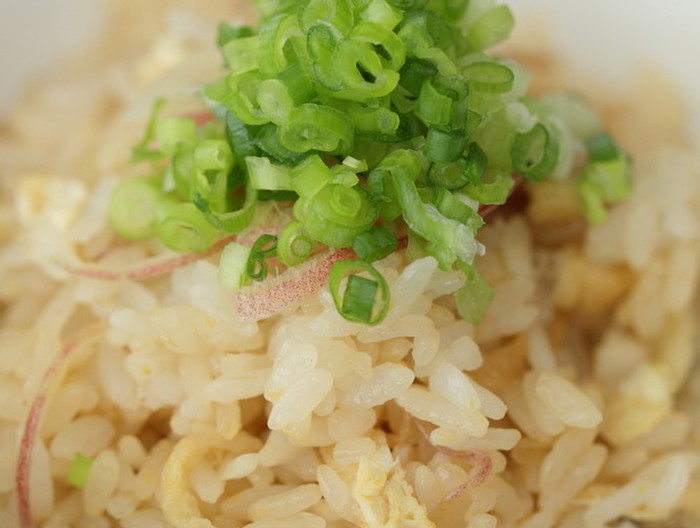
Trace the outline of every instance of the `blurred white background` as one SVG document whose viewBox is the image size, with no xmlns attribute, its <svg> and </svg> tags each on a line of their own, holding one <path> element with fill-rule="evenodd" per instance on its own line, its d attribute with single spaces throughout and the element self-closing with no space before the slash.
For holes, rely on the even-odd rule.
<svg viewBox="0 0 700 528">
<path fill-rule="evenodd" d="M 0 114 L 4 113 L 12 102 L 16 100 L 23 81 L 54 66 L 59 59 L 73 52 L 78 52 L 82 46 L 88 46 L 97 36 L 103 26 L 103 0 L 0 0 Z"/>
<path fill-rule="evenodd" d="M 561 52 L 571 57 L 582 71 L 595 75 L 601 75 L 620 86 L 632 78 L 630 74 L 652 65 L 675 80 L 689 101 L 695 129 L 700 142 L 700 32 L 697 28 L 700 17 L 700 0 L 506 0 L 523 25 L 531 21 L 545 21 L 545 27 Z M 103 26 L 102 8 L 105 0 L 1 0 L 0 6 L 0 115 L 16 98 L 22 84 L 27 78 L 56 64 L 57 59 L 90 44 Z"/>
</svg>

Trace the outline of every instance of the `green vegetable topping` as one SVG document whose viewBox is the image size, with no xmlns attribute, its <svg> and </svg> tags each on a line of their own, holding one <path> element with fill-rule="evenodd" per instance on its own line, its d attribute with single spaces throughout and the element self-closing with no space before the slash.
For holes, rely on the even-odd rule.
<svg viewBox="0 0 700 528">
<path fill-rule="evenodd" d="M 329 277 L 329 287 L 337 310 L 346 320 L 373 325 L 382 321 L 385 317 L 389 307 L 390 291 L 385 279 L 369 262 L 357 260 L 336 262 L 331 269 Z"/>
<path fill-rule="evenodd" d="M 324 246 L 353 249 L 359 260 L 332 266 L 329 284 L 338 312 L 349 320 L 375 325 L 386 316 L 390 290 L 372 263 L 385 258 L 408 239 L 410 256 L 434 256 L 442 270 L 459 269 L 467 280 L 456 296 L 458 312 L 472 324 L 481 320 L 494 294 L 472 264 L 483 248 L 475 238 L 484 221 L 479 213 L 505 202 L 519 182 L 537 183 L 548 178 L 569 179 L 577 188 L 586 218 L 593 224 L 604 220 L 607 206 L 625 198 L 631 192 L 630 159 L 609 134 L 600 131 L 581 100 L 568 97 L 534 99 L 526 96 L 529 77 L 518 64 L 488 53 L 488 49 L 508 37 L 515 23 L 509 7 L 488 0 L 255 0 L 262 19 L 257 27 L 219 24 L 217 40 L 226 67 L 219 79 L 203 88 L 203 100 L 211 114 L 202 119 L 173 115 L 163 99 L 156 101 L 143 138 L 133 149 L 133 162 L 149 163 L 151 174 L 123 181 L 114 191 L 109 209 L 110 222 L 122 237 L 137 240 L 155 237 L 175 251 L 204 252 L 225 235 L 252 227 L 264 202 L 276 202 L 294 218 L 276 236 L 262 235 L 250 249 L 232 242 L 221 255 L 219 278 L 226 287 L 237 289 L 267 277 L 267 260 L 274 255 L 281 266 L 301 265 Z"/>
<path fill-rule="evenodd" d="M 93 459 L 80 453 L 76 453 L 69 469 L 67 476 L 67 482 L 72 485 L 80 489 L 84 488 L 87 482 L 91 469 L 93 463 Z"/>
</svg>

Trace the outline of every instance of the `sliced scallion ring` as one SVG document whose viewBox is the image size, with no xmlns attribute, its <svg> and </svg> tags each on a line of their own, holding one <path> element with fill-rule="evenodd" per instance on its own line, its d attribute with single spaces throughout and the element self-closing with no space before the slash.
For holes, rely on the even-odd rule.
<svg viewBox="0 0 700 528">
<path fill-rule="evenodd" d="M 559 146 L 556 138 L 544 124 L 538 123 L 528 132 L 517 135 L 511 149 L 511 156 L 513 163 L 513 169 L 528 179 L 535 182 L 545 180 L 554 170 L 558 162 L 559 154 Z"/>
<path fill-rule="evenodd" d="M 338 311 L 346 320 L 371 325 L 377 324 L 384 320 L 388 312 L 390 304 L 390 289 L 384 277 L 368 262 L 359 260 L 337 261 L 330 270 L 328 286 Z M 343 281 L 347 277 L 347 281 L 343 288 Z"/>
<path fill-rule="evenodd" d="M 480 61 L 468 65 L 463 69 L 463 73 L 467 76 L 469 86 L 474 90 L 484 93 L 495 94 L 499 94 L 507 92 L 511 90 L 515 78 L 512 70 L 506 66 L 495 62 L 487 61 Z"/>
</svg>

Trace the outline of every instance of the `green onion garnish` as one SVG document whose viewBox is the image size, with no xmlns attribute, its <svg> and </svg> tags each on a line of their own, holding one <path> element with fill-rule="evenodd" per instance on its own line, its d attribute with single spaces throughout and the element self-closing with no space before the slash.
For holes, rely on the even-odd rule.
<svg viewBox="0 0 700 528">
<path fill-rule="evenodd" d="M 267 269 L 266 258 L 276 255 L 278 238 L 272 235 L 267 234 L 263 234 L 255 241 L 250 251 L 246 265 L 246 273 L 252 280 L 261 281 L 265 279 L 267 275 Z"/>
<path fill-rule="evenodd" d="M 339 313 L 347 320 L 372 325 L 377 324 L 385 318 L 389 308 L 389 287 L 384 278 L 369 262 L 353 260 L 336 262 L 331 269 L 329 277 L 329 288 Z M 342 282 L 347 278 L 344 289 Z M 362 276 L 363 273 L 370 277 Z"/>
<path fill-rule="evenodd" d="M 577 182 L 577 189 L 584 213 L 589 223 L 596 225 L 604 221 L 607 217 L 606 204 L 614 204 L 628 197 L 632 190 L 632 179 L 631 164 L 628 156 L 607 132 L 599 132 L 587 138 L 586 143 L 589 159 L 582 173 Z"/>
<path fill-rule="evenodd" d="M 247 273 L 248 261 L 251 252 L 249 248 L 235 242 L 233 242 L 225 246 L 220 257 L 218 272 L 218 278 L 220 283 L 224 286 L 233 290 L 237 290 L 248 283 L 249 277 Z"/>
<path fill-rule="evenodd" d="M 289 224 L 283 229 L 279 236 L 277 244 L 277 252 L 278 256 L 283 263 L 288 266 L 293 266 L 304 262 L 311 254 L 313 250 L 315 242 L 313 238 L 305 231 L 301 222 L 296 221 Z"/>
<path fill-rule="evenodd" d="M 398 241 L 388 228 L 382 225 L 378 225 L 358 235 L 353 240 L 352 247 L 361 259 L 370 262 L 383 259 L 397 249 L 399 245 Z"/>
<path fill-rule="evenodd" d="M 87 482 L 93 462 L 93 459 L 80 453 L 76 453 L 69 469 L 67 477 L 67 482 L 72 485 L 80 489 L 84 488 Z"/>
<path fill-rule="evenodd" d="M 511 153 L 514 169 L 527 178 L 534 181 L 540 181 L 548 177 L 553 171 L 558 161 L 559 151 L 558 143 L 551 130 L 543 124 L 539 123 L 527 133 L 518 134 L 512 146 Z"/>
<path fill-rule="evenodd" d="M 114 229 L 123 237 L 130 240 L 138 240 L 152 237 L 155 232 L 158 205 L 161 200 L 161 193 L 155 180 L 151 178 L 136 177 L 124 180 L 118 184 L 113 192 L 110 202 L 108 212 L 109 219 Z"/>
<path fill-rule="evenodd" d="M 116 187 L 109 206 L 109 218 L 117 234 L 134 241 L 154 237 L 175 251 L 202 252 L 227 235 L 243 232 L 265 216 L 257 213 L 263 201 L 292 217 L 276 238 L 265 234 L 250 249 L 232 242 L 223 251 L 218 272 L 223 285 L 235 289 L 267 276 L 267 259 L 274 254 L 283 266 L 297 266 L 323 251 L 322 245 L 348 249 L 333 253 L 360 257 L 354 264 L 335 263 L 329 284 L 339 313 L 348 319 L 375 325 L 388 311 L 389 293 L 385 281 L 371 264 L 398 249 L 397 233 L 409 241 L 408 257 L 432 255 L 443 270 L 459 269 L 468 279 L 456 298 L 460 314 L 472 323 L 481 320 L 491 298 L 490 288 L 472 265 L 483 248 L 476 240 L 483 213 L 506 201 L 520 179 L 535 183 L 554 176 L 576 186 L 585 215 L 592 224 L 604 220 L 607 206 L 627 197 L 631 191 L 631 160 L 608 133 L 598 131 L 597 119 L 574 119 L 570 105 L 525 96 L 529 77 L 517 63 L 492 56 L 487 49 L 508 37 L 515 21 L 509 8 L 491 1 L 438 0 L 254 0 L 261 17 L 257 27 L 220 24 L 216 40 L 227 68 L 220 78 L 202 88 L 204 102 L 213 114 L 205 122 L 167 110 L 173 117 L 161 118 L 166 102 L 160 99 L 155 102 L 142 140 L 133 148 L 133 161 L 149 163 L 147 175 L 126 180 Z M 588 156 L 571 169 L 573 153 L 586 149 Z"/>
</svg>

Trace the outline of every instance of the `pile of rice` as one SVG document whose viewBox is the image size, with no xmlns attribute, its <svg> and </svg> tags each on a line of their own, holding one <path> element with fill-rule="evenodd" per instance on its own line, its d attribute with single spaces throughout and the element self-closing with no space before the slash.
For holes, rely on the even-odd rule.
<svg viewBox="0 0 700 528">
<path fill-rule="evenodd" d="M 153 243 L 124 243 L 106 223 L 105 206 L 115 182 L 135 171 L 128 163 L 129 147 L 139 140 L 153 97 L 164 92 L 181 112 L 196 111 L 201 103 L 185 88 L 216 77 L 219 60 L 211 43 L 216 20 L 245 15 L 223 2 L 208 2 L 206 11 L 183 2 L 121 0 L 112 6 L 113 32 L 78 65 L 70 65 L 30 93 L 0 129 L 0 155 L 4 167 L 0 189 L 0 527 L 20 527 L 15 478 L 20 442 L 35 398 L 47 397 L 30 460 L 29 497 L 34 525 L 46 528 L 274 528 L 427 527 L 613 528 L 698 526 L 700 515 L 700 375 L 691 376 L 697 355 L 694 298 L 700 263 L 700 169 L 697 156 L 683 144 L 673 111 L 656 112 L 651 104 L 609 104 L 608 124 L 635 156 L 637 186 L 631 199 L 611 210 L 608 223 L 587 229 L 570 185 L 551 181 L 528 189 L 529 205 L 493 214 L 480 236 L 488 252 L 477 264 L 496 292 L 484 322 L 476 328 L 457 318 L 450 294 L 462 285 L 458 275 L 440 271 L 430 257 L 409 264 L 400 251 L 377 265 L 393 288 L 391 313 L 381 325 L 369 327 L 342 320 L 325 289 L 290 312 L 255 324 L 239 321 L 235 297 L 217 284 L 216 256 L 198 260 L 169 274 L 144 281 L 102 281 L 69 274 L 59 263 L 79 259 L 124 269 L 165 250 Z M 94 459 L 83 490 L 67 484 L 66 477 L 76 452 Z M 545 86 L 551 78 L 551 63 L 538 61 Z M 55 375 L 42 382 L 53 364 Z"/>
</svg>

